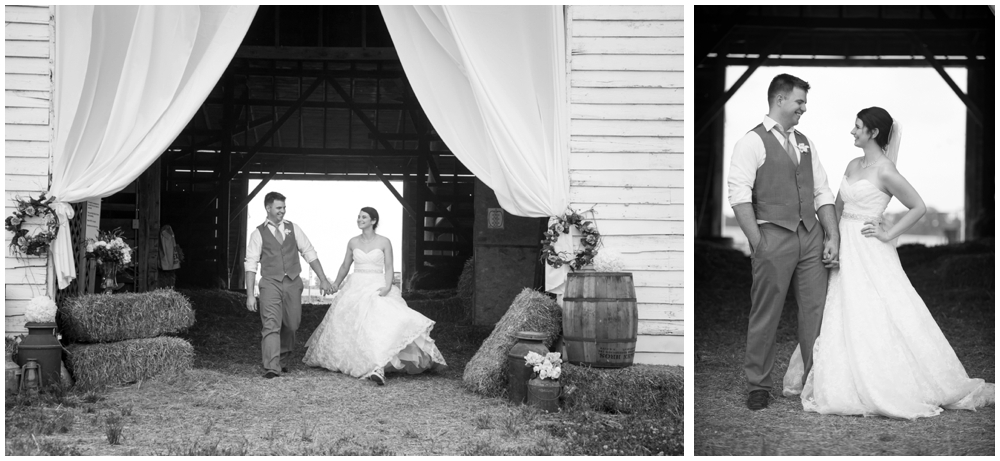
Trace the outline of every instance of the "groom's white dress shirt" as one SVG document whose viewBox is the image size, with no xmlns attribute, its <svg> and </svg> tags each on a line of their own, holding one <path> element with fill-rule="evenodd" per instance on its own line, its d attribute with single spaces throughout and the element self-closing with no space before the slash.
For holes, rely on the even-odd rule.
<svg viewBox="0 0 1000 461">
<path fill-rule="evenodd" d="M 276 225 L 272 221 L 266 220 L 266 228 L 274 232 L 275 228 L 284 235 L 286 228 L 286 224 L 291 224 L 299 252 L 303 256 L 307 263 L 310 263 L 318 258 L 317 254 L 308 238 L 300 228 L 295 224 L 283 220 Z M 248 240 L 245 262 L 245 272 L 257 272 L 257 268 L 260 260 L 262 244 L 262 238 L 260 234 L 259 227 L 255 227 Z"/>
<path fill-rule="evenodd" d="M 762 139 L 755 133 L 749 130 L 736 144 L 732 155 L 728 180 L 728 198 L 731 206 L 752 202 L 752 191 L 756 177 L 757 171 L 764 163 L 766 158 L 766 150 Z M 816 210 L 825 205 L 835 203 L 835 196 L 830 189 L 825 171 L 821 163 L 816 148 L 810 139 L 808 151 L 812 160 L 814 192 L 814 205 Z M 768 116 L 764 116 L 763 127 L 774 136 L 784 148 L 786 140 L 780 131 L 780 125 Z M 802 159 L 796 138 L 796 133 L 793 126 L 788 138 L 798 159 Z M 758 220 L 758 225 L 768 221 Z"/>
</svg>

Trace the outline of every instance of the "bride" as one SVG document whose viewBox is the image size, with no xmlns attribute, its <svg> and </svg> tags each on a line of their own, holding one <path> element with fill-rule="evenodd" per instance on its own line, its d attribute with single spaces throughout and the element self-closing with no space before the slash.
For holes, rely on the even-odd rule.
<svg viewBox="0 0 1000 461">
<path fill-rule="evenodd" d="M 882 108 L 872 107 L 858 112 L 853 133 L 855 146 L 863 149 L 865 155 L 851 161 L 846 169 L 836 202 L 840 218 L 840 269 L 831 271 L 821 332 L 814 346 L 814 365 L 803 386 L 802 379 L 803 367 L 800 348 L 796 347 L 784 379 L 785 396 L 800 394 L 804 410 L 825 414 L 854 415 L 874 415 L 910 419 L 937 415 L 944 409 L 974 409 L 994 402 L 994 386 L 981 379 L 971 379 L 920 297 L 911 285 L 900 264 L 893 241 L 919 220 L 925 211 L 925 205 L 917 192 L 895 168 L 902 133 L 899 124 Z M 910 210 L 887 230 L 881 216 L 893 195 Z"/>
<path fill-rule="evenodd" d="M 338 287 L 325 317 L 306 343 L 306 351 L 303 361 L 307 365 L 336 371 L 385 385 L 385 371 L 404 371 L 413 375 L 429 369 L 446 368 L 446 362 L 430 337 L 434 322 L 408 307 L 398 288 L 392 285 L 394 274 L 392 248 L 388 238 L 375 234 L 379 219 L 377 210 L 366 206 L 359 213 L 356 224 L 363 232 L 349 241 L 346 254 L 333 286 Z M 356 266 L 354 272 L 347 276 L 352 263 Z"/>
</svg>

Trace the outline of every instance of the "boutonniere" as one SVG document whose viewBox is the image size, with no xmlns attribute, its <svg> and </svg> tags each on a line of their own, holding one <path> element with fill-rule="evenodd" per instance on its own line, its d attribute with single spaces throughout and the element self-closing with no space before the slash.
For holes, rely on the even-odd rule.
<svg viewBox="0 0 1000 461">
<path fill-rule="evenodd" d="M 286 236 L 290 234 L 293 231 L 290 229 L 286 228 L 284 231 L 284 233 Z"/>
<path fill-rule="evenodd" d="M 803 143 L 799 143 L 797 146 L 800 152 L 808 153 L 809 151 L 809 147 L 807 144 Z"/>
</svg>

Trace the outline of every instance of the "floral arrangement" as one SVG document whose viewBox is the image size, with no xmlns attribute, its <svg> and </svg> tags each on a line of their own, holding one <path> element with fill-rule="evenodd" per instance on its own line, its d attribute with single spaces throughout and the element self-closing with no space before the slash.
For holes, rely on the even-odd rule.
<svg viewBox="0 0 1000 461">
<path fill-rule="evenodd" d="M 621 255 L 615 251 L 604 248 L 593 260 L 594 269 L 599 272 L 622 272 L 624 269 L 624 264 L 621 259 Z"/>
<path fill-rule="evenodd" d="M 526 366 L 532 366 L 535 373 L 538 378 L 543 379 L 558 380 L 561 374 L 561 366 L 562 362 L 560 353 L 556 352 L 552 352 L 548 353 L 544 356 L 534 352 L 529 352 L 525 357 Z"/>
<path fill-rule="evenodd" d="M 111 231 L 101 231 L 97 239 L 89 239 L 86 247 L 87 257 L 96 259 L 98 264 L 112 264 L 123 267 L 131 264 L 132 249 L 125 243 L 122 237 L 124 233 L 119 227 Z"/>
<path fill-rule="evenodd" d="M 540 259 L 553 267 L 558 268 L 565 264 L 575 271 L 591 263 L 598 252 L 597 249 L 600 244 L 600 234 L 593 221 L 584 221 L 581 214 L 569 208 L 564 215 L 556 218 L 557 222 L 553 223 L 544 234 L 545 238 L 541 241 L 542 245 Z M 574 226 L 581 234 L 580 242 L 582 247 L 571 254 L 556 251 L 554 244 L 558 241 L 560 234 L 570 234 L 570 226 Z"/>
<path fill-rule="evenodd" d="M 57 306 L 55 302 L 47 296 L 42 295 L 32 298 L 26 306 L 25 315 L 26 322 L 50 323 L 55 321 Z"/>
<path fill-rule="evenodd" d="M 10 246 L 12 253 L 18 256 L 26 255 L 33 256 L 42 256 L 46 254 L 50 244 L 55 238 L 59 225 L 58 219 L 53 209 L 49 206 L 55 197 L 46 197 L 44 192 L 37 199 L 16 197 L 14 200 L 16 211 L 5 219 L 5 229 L 14 234 L 11 240 Z M 45 227 L 37 232 L 29 234 L 29 230 L 22 227 L 29 218 L 43 218 Z"/>
</svg>

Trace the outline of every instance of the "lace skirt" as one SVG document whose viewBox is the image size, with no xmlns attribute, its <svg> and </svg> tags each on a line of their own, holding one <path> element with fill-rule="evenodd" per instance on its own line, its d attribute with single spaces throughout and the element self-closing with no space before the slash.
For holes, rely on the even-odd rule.
<svg viewBox="0 0 1000 461">
<path fill-rule="evenodd" d="M 350 274 L 333 298 L 332 303 L 325 317 L 306 343 L 307 350 L 303 362 L 310 366 L 320 367 L 362 378 L 377 368 L 383 368 L 387 371 L 401 371 L 413 374 L 429 369 L 443 368 L 447 364 L 430 336 L 435 322 L 408 307 L 395 285 L 385 297 L 379 296 L 378 291 L 385 283 L 383 273 L 369 273 Z"/>
<path fill-rule="evenodd" d="M 799 347 L 794 352 L 784 379 L 784 395 L 800 394 L 804 410 L 825 414 L 858 415 L 877 415 L 908 419 L 938 415 L 944 409 L 974 409 L 994 401 L 994 385 L 970 378 L 921 298 L 909 281 L 900 264 L 894 244 L 863 236 L 860 231 L 870 217 L 845 214 L 840 223 L 840 269 L 831 272 L 821 332 L 814 346 L 814 365 L 803 386 L 803 368 Z"/>
</svg>

